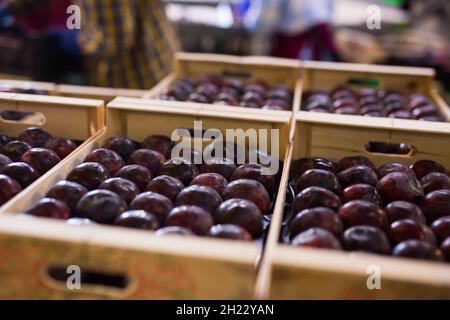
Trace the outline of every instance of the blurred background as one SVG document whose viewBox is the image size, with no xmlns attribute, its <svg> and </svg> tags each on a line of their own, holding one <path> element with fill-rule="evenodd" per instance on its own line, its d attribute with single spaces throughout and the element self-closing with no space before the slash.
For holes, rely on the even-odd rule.
<svg viewBox="0 0 450 320">
<path fill-rule="evenodd" d="M 430 0 L 309 0 L 133 0 L 125 1 L 119 0 L 0 0 L 0 73 L 4 77 L 14 77 L 65 83 L 137 88 L 151 86 L 170 71 L 173 52 L 178 50 L 239 55 L 268 55 L 305 60 L 317 60 L 430 67 L 436 69 L 438 83 L 443 94 L 450 92 L 450 1 Z M 81 7 L 81 30 L 71 30 L 67 28 L 68 8 L 72 3 Z M 131 69 L 140 69 L 133 75 L 127 75 Z"/>
</svg>

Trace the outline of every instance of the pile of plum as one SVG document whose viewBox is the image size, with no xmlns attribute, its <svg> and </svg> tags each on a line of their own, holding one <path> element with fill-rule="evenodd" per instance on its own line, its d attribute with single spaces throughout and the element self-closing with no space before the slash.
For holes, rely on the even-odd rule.
<svg viewBox="0 0 450 320">
<path fill-rule="evenodd" d="M 234 160 L 224 158 L 211 160 L 206 163 L 196 164 L 203 156 L 197 151 L 189 149 L 191 161 L 183 158 L 172 159 L 172 150 L 175 145 L 168 137 L 153 134 L 140 143 L 124 137 L 111 137 L 98 149 L 94 150 L 85 158 L 84 162 L 73 169 L 64 181 L 59 181 L 46 196 L 26 212 L 33 216 L 67 220 L 69 224 L 82 225 L 103 224 L 152 231 L 157 231 L 157 236 L 166 234 L 208 236 L 217 238 L 250 241 L 262 238 L 266 218 L 271 210 L 278 183 L 276 176 L 262 175 L 263 166 L 256 164 L 245 164 L 237 167 Z"/>
<path fill-rule="evenodd" d="M 425 96 L 419 94 L 415 94 L 408 97 L 403 96 L 399 92 L 378 90 L 368 88 L 356 91 L 346 87 L 339 87 L 331 92 L 321 90 L 313 91 L 306 95 L 302 108 L 302 110 L 313 112 L 342 114 L 349 115 L 360 115 L 370 117 L 385 117 L 403 119 L 413 119 L 425 121 L 445 121 L 437 106 Z"/>
<path fill-rule="evenodd" d="M 292 110 L 293 93 L 289 88 L 283 85 L 278 85 L 271 87 L 263 81 L 257 81 L 247 84 L 238 79 L 224 79 L 219 76 L 213 75 L 208 75 L 199 81 L 188 78 L 180 79 L 171 84 L 157 99 L 161 100 L 176 101 L 188 101 L 197 103 L 223 105 L 228 106 L 238 106 L 246 108 L 273 110 L 283 110 L 288 111 Z"/>
<path fill-rule="evenodd" d="M 450 260 L 450 180 L 447 170 L 441 164 L 428 160 L 419 160 L 410 166 L 400 163 L 388 163 L 378 168 L 368 159 L 362 156 L 346 157 L 337 163 L 320 158 L 301 159 L 294 163 L 291 186 L 292 192 L 295 196 L 291 204 L 291 213 L 286 222 L 283 235 L 284 241 L 296 246 L 301 246 L 352 251 L 360 251 L 384 255 L 437 261 Z"/>
<path fill-rule="evenodd" d="M 29 128 L 24 131 L 15 139 L 5 134 L 0 132 L 0 206 L 7 202 L 38 179 L 42 175 L 46 173 L 77 148 L 77 144 L 73 141 L 62 137 L 54 137 L 49 133 L 39 128 Z"/>
</svg>

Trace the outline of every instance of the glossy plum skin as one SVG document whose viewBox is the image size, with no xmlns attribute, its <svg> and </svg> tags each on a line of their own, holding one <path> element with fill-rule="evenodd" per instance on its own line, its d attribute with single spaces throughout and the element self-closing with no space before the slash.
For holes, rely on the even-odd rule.
<svg viewBox="0 0 450 320">
<path fill-rule="evenodd" d="M 290 221 L 289 226 L 289 234 L 291 239 L 292 239 L 299 234 L 309 229 L 314 228 L 321 228 L 327 230 L 332 233 L 338 238 L 342 235 L 343 231 L 343 226 L 338 216 L 335 212 L 328 208 L 322 207 L 317 207 L 319 208 L 307 209 L 299 213 Z"/>
<path fill-rule="evenodd" d="M 145 167 L 138 165 L 129 165 L 122 168 L 116 175 L 116 177 L 126 179 L 131 181 L 135 183 L 138 188 L 142 191 L 145 191 L 148 185 L 153 178 L 153 175 L 150 170 Z"/>
<path fill-rule="evenodd" d="M 195 233 L 193 232 L 189 229 L 181 227 L 175 226 L 171 226 L 173 227 L 165 227 L 160 229 L 155 233 L 157 237 L 158 236 L 168 236 L 172 235 L 179 236 L 195 236 Z"/>
<path fill-rule="evenodd" d="M 443 261 L 444 259 L 441 251 L 434 245 L 430 243 L 425 241 L 415 240 L 408 240 L 399 244 L 394 248 L 393 253 L 394 256 L 406 258 L 426 260 L 437 261 Z"/>
<path fill-rule="evenodd" d="M 399 220 L 408 219 L 416 221 L 420 223 L 426 223 L 426 219 L 424 214 L 420 207 L 413 203 L 402 201 L 396 201 L 387 205 L 385 209 L 388 217 L 389 223 L 393 224 L 392 223 Z"/>
<path fill-rule="evenodd" d="M 35 148 L 43 147 L 43 145 L 53 136 L 47 132 L 40 128 L 28 128 L 18 135 L 18 140 L 26 143 Z"/>
<path fill-rule="evenodd" d="M 429 222 L 433 222 L 438 219 L 442 217 L 450 215 L 450 190 L 437 190 L 426 195 L 421 205 L 423 211 Z"/>
<path fill-rule="evenodd" d="M 205 173 L 199 175 L 192 180 L 191 185 L 207 186 L 215 190 L 218 194 L 222 196 L 223 193 L 227 185 L 228 185 L 228 181 L 222 176 L 218 174 L 214 173 Z"/>
<path fill-rule="evenodd" d="M 175 143 L 169 138 L 164 136 L 158 135 L 154 135 L 147 138 L 142 142 L 141 147 L 144 149 L 150 149 L 158 152 L 162 154 L 165 158 L 167 160 L 171 159 L 171 154 L 173 147 L 174 149 Z"/>
<path fill-rule="evenodd" d="M 67 180 L 78 183 L 86 188 L 90 191 L 97 189 L 100 185 L 103 182 L 111 177 L 109 172 L 103 165 L 96 163 L 84 163 L 79 165 L 71 171 L 67 177 Z"/>
<path fill-rule="evenodd" d="M 386 229 L 388 225 L 387 216 L 384 210 L 378 206 L 370 202 L 361 200 L 355 200 L 350 202 L 343 205 L 339 210 L 338 214 L 344 225 L 346 229 L 356 226 L 364 225 L 376 227 L 382 229 Z"/>
<path fill-rule="evenodd" d="M 98 149 L 93 151 L 85 158 L 84 163 L 97 163 L 103 165 L 107 169 L 111 176 L 115 176 L 119 170 L 125 166 L 125 163 L 121 157 L 115 152 L 111 150 L 107 149 Z"/>
<path fill-rule="evenodd" d="M 436 172 L 447 174 L 447 170 L 440 164 L 434 161 L 428 160 L 419 160 L 412 165 L 411 168 L 419 180 L 431 173 Z"/>
<path fill-rule="evenodd" d="M 297 235 L 292 241 L 292 245 L 300 247 L 308 247 L 321 249 L 340 250 L 342 249 L 341 245 L 338 239 L 330 232 L 326 230 L 319 228 L 312 228 Z"/>
<path fill-rule="evenodd" d="M 112 178 L 103 182 L 99 187 L 100 190 L 108 190 L 114 192 L 120 196 L 128 205 L 139 195 L 140 191 L 138 187 L 137 187 L 135 183 L 129 180 L 121 178 Z"/>
<path fill-rule="evenodd" d="M 180 164 L 178 161 L 169 160 L 161 166 L 160 171 L 159 169 L 158 176 L 166 175 L 174 177 L 181 181 L 185 185 L 190 185 L 191 181 L 197 176 L 198 176 L 199 172 L 196 166 L 192 164 L 182 160 Z"/>
<path fill-rule="evenodd" d="M 412 174 L 413 172 L 407 165 L 400 163 L 388 163 L 378 168 L 377 172 L 379 179 L 381 179 L 387 175 L 394 172 L 399 172 L 408 173 Z"/>
<path fill-rule="evenodd" d="M 102 148 L 108 149 L 113 151 L 120 155 L 125 162 L 128 162 L 129 158 L 133 152 L 134 152 L 138 149 L 137 143 L 125 137 L 120 137 L 116 136 L 108 139 L 106 141 L 103 145 Z"/>
<path fill-rule="evenodd" d="M 23 154 L 31 149 L 32 147 L 28 144 L 24 142 L 18 141 L 12 141 L 1 147 L 0 152 L 2 154 L 8 157 L 13 161 L 16 162 L 21 161 L 21 158 Z"/>
<path fill-rule="evenodd" d="M 101 224 L 113 224 L 116 219 L 124 212 L 127 211 L 127 205 L 116 193 L 106 190 L 96 190 L 88 193 L 81 198 L 77 206 L 76 213 L 78 217 L 85 218 Z"/>
<path fill-rule="evenodd" d="M 295 182 L 296 190 L 301 191 L 310 187 L 319 187 L 327 189 L 335 193 L 336 194 L 340 194 L 341 191 L 341 187 L 338 179 L 332 172 L 324 170 L 316 169 L 312 169 L 307 171 L 297 178 Z"/>
<path fill-rule="evenodd" d="M 336 173 L 337 169 L 337 164 L 328 160 L 321 158 L 306 158 L 298 160 L 299 166 L 297 170 L 296 169 L 297 176 L 300 176 L 307 171 L 313 169 L 319 169 L 329 171 L 333 173 Z"/>
<path fill-rule="evenodd" d="M 430 193 L 434 191 L 441 190 L 445 189 L 450 190 L 450 177 L 447 175 L 442 173 L 434 172 L 427 175 L 420 180 L 420 183 L 425 193 L 426 194 Z"/>
<path fill-rule="evenodd" d="M 351 157 L 347 157 L 340 160 L 337 165 L 337 171 L 340 172 L 355 166 L 359 166 L 361 165 L 366 166 L 370 168 L 375 171 L 377 169 L 376 168 L 372 161 L 367 158 L 363 156 L 353 156 Z"/>
<path fill-rule="evenodd" d="M 168 198 L 173 202 L 175 202 L 179 193 L 185 188 L 184 184 L 179 180 L 173 177 L 167 176 L 159 176 L 150 181 L 146 189 L 147 192 L 152 192 L 160 194 Z"/>
<path fill-rule="evenodd" d="M 398 244 L 407 240 L 411 240 L 413 239 L 426 241 L 436 245 L 436 239 L 433 233 L 429 227 L 424 224 L 411 220 L 406 219 L 394 222 L 390 227 L 389 231 L 389 235 L 390 239 L 393 244 Z"/>
<path fill-rule="evenodd" d="M 13 179 L 19 183 L 23 189 L 27 188 L 29 186 L 38 179 L 39 179 L 40 175 L 34 168 L 27 164 L 22 162 L 14 162 L 1 169 L 0 173 L 9 177 Z"/>
<path fill-rule="evenodd" d="M 197 206 L 202 208 L 207 211 L 212 215 L 222 202 L 221 196 L 213 189 L 209 187 L 203 186 L 193 185 L 181 191 L 177 197 L 176 206 Z"/>
<path fill-rule="evenodd" d="M 432 230 L 439 242 L 443 242 L 444 241 L 448 238 L 450 238 L 450 216 L 445 216 L 433 222 L 434 223 L 430 226 Z"/>
<path fill-rule="evenodd" d="M 203 164 L 200 169 L 201 173 L 214 173 L 222 175 L 227 181 L 230 181 L 234 173 L 237 168 L 233 161 L 225 158 L 223 159 L 213 159 L 207 163 Z"/>
<path fill-rule="evenodd" d="M 8 157 L 4 155 L 0 154 L 0 170 L 1 170 L 6 166 L 12 163 L 12 160 Z"/>
<path fill-rule="evenodd" d="M 203 236 L 207 235 L 209 231 L 213 225 L 213 220 L 212 216 L 208 212 L 203 209 L 199 207 L 193 206 L 181 206 L 173 209 L 168 215 L 164 225 L 165 227 L 176 226 L 186 228 L 192 230 L 196 235 Z"/>
<path fill-rule="evenodd" d="M 441 245 L 441 251 L 445 258 L 447 262 L 450 262 L 450 238 L 447 238 Z"/>
<path fill-rule="evenodd" d="M 276 178 L 272 175 L 263 175 L 263 171 L 264 167 L 259 164 L 246 164 L 237 168 L 231 177 L 231 181 L 234 181 L 242 179 L 248 179 L 255 180 L 263 184 L 266 189 L 270 195 L 274 193 L 276 185 Z"/>
<path fill-rule="evenodd" d="M 153 192 L 146 192 L 139 195 L 134 199 L 130 205 L 130 210 L 143 210 L 148 212 L 156 216 L 159 220 L 162 226 L 167 216 L 172 209 L 173 209 L 174 205 L 171 200 L 164 196 Z"/>
<path fill-rule="evenodd" d="M 157 174 L 161 166 L 161 164 L 165 162 L 164 156 L 159 152 L 148 149 L 139 149 L 131 154 L 128 161 L 128 165 L 139 165 L 143 166 L 147 168 L 155 175 Z"/>
<path fill-rule="evenodd" d="M 44 218 L 49 218 L 53 219 L 66 220 L 71 217 L 71 213 L 69 208 L 62 202 L 54 199 L 44 198 L 31 208 L 26 213 L 33 216 Z"/>
<path fill-rule="evenodd" d="M 217 225 L 212 227 L 208 234 L 209 237 L 219 239 L 237 240 L 244 241 L 252 241 L 253 239 L 249 232 L 243 228 L 239 226 L 235 225 L 229 225 L 224 224 L 226 225 Z"/>
<path fill-rule="evenodd" d="M 376 186 L 378 182 L 378 178 L 375 172 L 369 167 L 360 165 L 358 166 L 352 167 L 342 171 L 337 176 L 342 187 L 342 188 L 346 188 L 352 185 L 357 184 L 365 184 L 373 186 Z"/>
<path fill-rule="evenodd" d="M 42 175 L 46 173 L 59 163 L 61 160 L 58 155 L 54 152 L 48 149 L 40 148 L 33 148 L 23 154 L 21 158 L 22 162 L 26 163 L 34 168 Z"/>
<path fill-rule="evenodd" d="M 18 182 L 17 182 L 13 179 L 7 176 L 0 174 L 0 206 L 1 206 L 10 200 L 22 191 L 22 188 Z"/>
<path fill-rule="evenodd" d="M 380 195 L 383 199 L 386 204 L 396 201 L 405 201 L 415 203 L 419 203 L 422 199 L 424 195 L 423 189 L 417 179 L 412 175 L 407 173 L 397 172 L 389 174 L 381 179 L 377 186 L 377 190 Z"/>
<path fill-rule="evenodd" d="M 59 181 L 53 188 L 49 190 L 46 196 L 48 198 L 55 199 L 65 203 L 68 206 L 72 213 L 76 213 L 76 208 L 79 201 L 84 195 L 88 193 L 88 189 L 81 185 L 77 183 L 68 181 Z"/>
<path fill-rule="evenodd" d="M 271 206 L 270 197 L 264 186 L 259 181 L 244 179 L 234 181 L 227 185 L 224 191 L 223 196 L 223 200 L 229 200 L 234 198 L 245 199 L 250 201 L 254 203 L 259 209 L 263 215 L 268 214 Z"/>
<path fill-rule="evenodd" d="M 12 140 L 9 136 L 2 132 L 0 132 L 0 147 L 1 147 L 12 141 Z"/>
<path fill-rule="evenodd" d="M 370 226 L 356 226 L 349 229 L 344 233 L 343 240 L 343 244 L 345 249 L 351 251 L 360 251 L 381 254 L 390 254 L 391 248 L 388 238 L 382 230 L 378 228 Z"/>
<path fill-rule="evenodd" d="M 374 187 L 370 185 L 364 184 L 355 184 L 346 188 L 342 193 L 341 197 L 343 202 L 346 203 L 355 200 L 363 200 L 368 201 L 380 206 L 382 201 L 380 196 Z"/>
<path fill-rule="evenodd" d="M 241 199 L 231 199 L 222 203 L 217 209 L 214 214 L 214 222 L 217 224 L 231 224 L 240 226 L 246 230 L 256 239 L 262 236 L 263 228 L 263 216 L 257 206 L 252 201 Z"/>
<path fill-rule="evenodd" d="M 136 229 L 155 231 L 159 228 L 160 224 L 159 219 L 154 215 L 142 210 L 135 210 L 133 211 L 127 211 L 123 213 L 115 220 L 114 225 L 117 226 Z"/>
<path fill-rule="evenodd" d="M 73 152 L 77 147 L 77 146 L 72 140 L 61 137 L 53 137 L 49 139 L 48 139 L 44 145 L 42 147 L 53 151 L 58 155 L 60 159 L 64 159 L 65 158 Z"/>
<path fill-rule="evenodd" d="M 342 204 L 340 198 L 334 193 L 326 189 L 318 187 L 311 187 L 302 191 L 298 194 L 294 200 L 292 207 L 295 214 L 306 209 L 317 207 L 326 207 L 331 209 L 336 212 L 338 211 Z"/>
</svg>

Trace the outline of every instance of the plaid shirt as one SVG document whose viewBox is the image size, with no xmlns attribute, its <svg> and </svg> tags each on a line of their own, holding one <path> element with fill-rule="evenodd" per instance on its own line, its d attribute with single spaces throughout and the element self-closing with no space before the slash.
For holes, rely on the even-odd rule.
<svg viewBox="0 0 450 320">
<path fill-rule="evenodd" d="M 78 39 L 79 44 L 86 57 L 90 84 L 99 86 L 144 89 L 149 89 L 171 71 L 173 55 L 178 48 L 178 44 L 175 33 L 164 13 L 163 7 L 158 0 L 77 0 L 77 4 L 81 7 L 82 14 L 81 19 L 81 28 Z"/>
</svg>

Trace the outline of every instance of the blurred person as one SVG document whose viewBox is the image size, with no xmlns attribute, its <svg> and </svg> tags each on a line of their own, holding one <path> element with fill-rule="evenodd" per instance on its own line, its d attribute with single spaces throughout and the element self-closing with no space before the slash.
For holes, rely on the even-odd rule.
<svg viewBox="0 0 450 320">
<path fill-rule="evenodd" d="M 173 28 L 165 15 L 162 3 L 158 0 L 79 0 L 75 3 L 80 5 L 82 14 L 81 27 L 79 33 L 78 42 L 85 59 L 90 85 L 113 87 L 144 89 L 149 89 L 153 86 L 171 71 L 174 53 L 178 50 L 178 41 Z"/>
<path fill-rule="evenodd" d="M 244 24 L 248 29 L 260 34 L 270 35 L 272 42 L 272 52 L 273 56 L 288 58 L 307 60 L 334 60 L 336 56 L 336 52 L 330 23 L 332 19 L 333 8 L 333 4 L 332 0 L 316 0 L 312 1 L 304 0 L 244 0 L 249 2 L 249 8 L 244 19 Z"/>
</svg>

